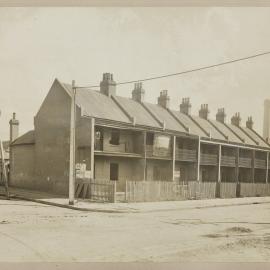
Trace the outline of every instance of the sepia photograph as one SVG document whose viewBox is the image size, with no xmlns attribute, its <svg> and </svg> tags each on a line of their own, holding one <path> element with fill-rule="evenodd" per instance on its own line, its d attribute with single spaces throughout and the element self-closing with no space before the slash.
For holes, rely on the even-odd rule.
<svg viewBox="0 0 270 270">
<path fill-rule="evenodd" d="M 0 262 L 26 263 L 270 263 L 270 7 L 248 6 L 123 6 L 0 6 L 0 244 Z"/>
</svg>

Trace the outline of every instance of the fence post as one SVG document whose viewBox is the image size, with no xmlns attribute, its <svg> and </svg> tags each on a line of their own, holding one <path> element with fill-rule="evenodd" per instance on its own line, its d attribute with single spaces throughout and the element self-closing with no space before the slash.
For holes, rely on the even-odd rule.
<svg viewBox="0 0 270 270">
<path fill-rule="evenodd" d="M 127 202 L 127 185 L 128 183 L 126 179 L 125 184 L 125 202 Z"/>
<path fill-rule="evenodd" d="M 114 183 L 113 186 L 113 203 L 117 202 L 116 201 L 116 185 L 117 185 L 116 181 L 112 182 Z"/>
<path fill-rule="evenodd" d="M 269 152 L 267 152 L 266 155 L 266 183 L 268 183 L 268 176 L 269 170 L 268 172 L 269 166 Z"/>
</svg>

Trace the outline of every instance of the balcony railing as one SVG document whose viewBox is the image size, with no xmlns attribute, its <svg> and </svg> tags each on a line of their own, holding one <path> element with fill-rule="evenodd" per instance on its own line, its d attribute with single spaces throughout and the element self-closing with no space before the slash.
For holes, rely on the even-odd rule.
<svg viewBox="0 0 270 270">
<path fill-rule="evenodd" d="M 236 164 L 236 158 L 232 156 L 228 156 L 224 155 L 222 156 L 221 157 L 221 166 L 223 166 L 234 167 Z"/>
<path fill-rule="evenodd" d="M 185 161 L 196 162 L 197 158 L 197 152 L 196 150 L 182 149 L 177 149 L 175 153 L 175 158 L 176 160 Z"/>
<path fill-rule="evenodd" d="M 251 168 L 251 162 L 252 164 L 251 159 L 251 158 L 240 157 L 239 160 L 239 167 L 242 167 Z"/>
<path fill-rule="evenodd" d="M 255 159 L 255 165 L 254 163 L 255 167 L 255 168 L 264 169 L 266 168 L 266 160 L 262 159 Z"/>
<path fill-rule="evenodd" d="M 154 148 L 153 145 L 146 145 L 146 156 L 149 157 L 155 157 L 166 158 L 170 158 L 171 156 L 171 149 L 161 148 Z"/>
<path fill-rule="evenodd" d="M 217 155 L 213 154 L 204 154 L 202 153 L 200 157 L 200 163 L 203 165 L 217 165 Z"/>
</svg>

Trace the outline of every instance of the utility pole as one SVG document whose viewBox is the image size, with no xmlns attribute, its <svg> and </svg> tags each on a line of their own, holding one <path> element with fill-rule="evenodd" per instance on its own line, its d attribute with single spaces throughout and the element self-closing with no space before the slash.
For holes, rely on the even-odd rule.
<svg viewBox="0 0 270 270">
<path fill-rule="evenodd" d="M 73 79 L 72 83 L 71 102 L 71 109 L 70 128 L 70 154 L 69 173 L 69 203 L 70 205 L 74 205 L 75 185 L 75 154 L 76 150 L 75 141 L 75 135 L 76 115 L 76 100 L 75 102 L 76 96 L 76 89 L 75 82 Z"/>
</svg>

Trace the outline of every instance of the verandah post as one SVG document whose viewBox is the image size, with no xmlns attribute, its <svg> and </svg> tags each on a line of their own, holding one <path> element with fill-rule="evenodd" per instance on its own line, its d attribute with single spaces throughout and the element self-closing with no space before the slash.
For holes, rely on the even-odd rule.
<svg viewBox="0 0 270 270">
<path fill-rule="evenodd" d="M 197 163 L 197 180 L 199 183 L 200 179 L 200 156 L 201 148 L 200 135 L 198 138 L 198 148 Z"/>
<path fill-rule="evenodd" d="M 144 158 L 144 164 L 143 177 L 143 181 L 146 181 L 146 173 L 147 161 L 146 157 L 147 159 L 146 150 L 146 134 L 147 134 L 145 130 L 143 133 L 143 142 Z"/>
<path fill-rule="evenodd" d="M 90 179 L 94 179 L 94 159 L 95 143 L 95 118 L 91 118 L 90 122 L 91 128 L 91 150 L 90 148 L 91 154 L 90 152 L 91 157 L 90 166 L 91 167 L 90 170 Z"/>
<path fill-rule="evenodd" d="M 175 148 L 176 142 L 176 136 L 173 136 L 173 140 L 172 149 L 173 147 L 172 151 L 173 149 L 172 154 L 173 154 L 172 159 L 172 180 L 174 183 L 175 179 L 175 158 L 176 152 Z"/>
<path fill-rule="evenodd" d="M 267 156 L 266 161 L 266 183 L 268 183 L 268 178 L 269 170 L 268 172 L 269 168 L 269 152 L 266 152 L 266 158 Z"/>
</svg>

